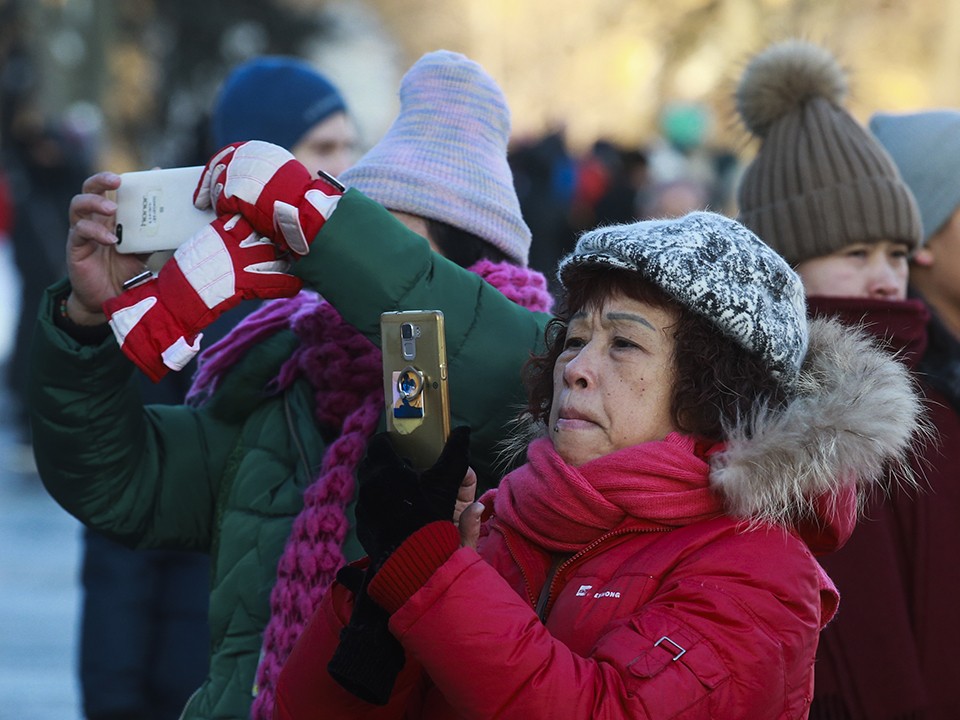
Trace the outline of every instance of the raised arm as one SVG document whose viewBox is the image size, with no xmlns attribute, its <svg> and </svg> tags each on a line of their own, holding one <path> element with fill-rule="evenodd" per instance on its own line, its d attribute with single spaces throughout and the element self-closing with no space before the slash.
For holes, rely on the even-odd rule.
<svg viewBox="0 0 960 720">
<path fill-rule="evenodd" d="M 296 263 L 292 271 L 329 300 L 346 319 L 379 346 L 379 317 L 382 312 L 406 309 L 439 309 L 444 313 L 450 374 L 450 392 L 454 425 L 464 424 L 472 426 L 472 458 L 484 489 L 499 475 L 496 469 L 499 446 L 525 397 L 519 373 L 532 352 L 540 351 L 549 314 L 530 311 L 511 301 L 484 280 L 433 252 L 426 240 L 405 227 L 384 208 L 356 191 L 349 189 L 311 247 L 311 253 Z"/>
</svg>

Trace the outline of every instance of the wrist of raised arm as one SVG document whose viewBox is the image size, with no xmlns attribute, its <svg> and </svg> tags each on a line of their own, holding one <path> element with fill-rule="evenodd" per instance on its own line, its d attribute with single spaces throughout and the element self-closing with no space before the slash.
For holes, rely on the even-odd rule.
<svg viewBox="0 0 960 720">
<path fill-rule="evenodd" d="M 93 326 L 102 325 L 107 323 L 107 319 L 101 307 L 92 309 L 83 304 L 78 298 L 75 292 L 71 291 L 65 298 L 62 306 L 62 310 L 58 307 L 64 315 L 71 322 L 77 325 L 86 326 Z"/>
<path fill-rule="evenodd" d="M 95 345 L 100 343 L 112 334 L 104 313 L 93 313 L 85 309 L 76 299 L 72 291 L 60 295 L 54 299 L 53 316 L 54 325 L 78 342 L 85 345 Z"/>
</svg>

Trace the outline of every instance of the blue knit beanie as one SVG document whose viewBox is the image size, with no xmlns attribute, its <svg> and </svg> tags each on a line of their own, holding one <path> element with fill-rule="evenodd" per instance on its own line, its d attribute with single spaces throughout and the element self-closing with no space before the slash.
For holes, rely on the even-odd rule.
<svg viewBox="0 0 960 720">
<path fill-rule="evenodd" d="M 877 113 L 869 121 L 870 130 L 893 158 L 903 179 L 911 190 L 918 204 L 922 220 L 924 242 L 941 229 L 960 204 L 960 112 L 949 110 L 939 110 L 899 115 Z"/>
<path fill-rule="evenodd" d="M 249 140 L 263 140 L 291 150 L 313 126 L 335 113 L 346 111 L 346 105 L 338 89 L 320 73 L 307 63 L 294 58 L 278 56 L 267 56 L 251 60 L 235 68 L 226 79 L 215 102 L 211 119 L 211 139 L 216 150 L 231 143 Z"/>
<path fill-rule="evenodd" d="M 338 179 L 389 209 L 447 223 L 486 240 L 514 262 L 526 267 L 532 235 L 522 216 L 506 154 L 510 131 L 510 112 L 501 89 L 479 64 L 458 53 L 440 50 L 426 54 L 413 65 L 400 82 L 400 112 L 382 139 Z"/>
</svg>

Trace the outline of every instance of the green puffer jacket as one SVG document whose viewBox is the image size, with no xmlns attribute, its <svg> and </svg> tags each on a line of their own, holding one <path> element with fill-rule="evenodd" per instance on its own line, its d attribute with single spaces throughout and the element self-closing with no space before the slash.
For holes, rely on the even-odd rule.
<svg viewBox="0 0 960 720">
<path fill-rule="evenodd" d="M 211 664 L 208 679 L 187 705 L 186 718 L 247 718 L 276 569 L 294 518 L 302 508 L 302 492 L 316 477 L 331 433 L 314 421 L 313 390 L 302 380 L 277 397 L 263 391 L 299 342 L 290 331 L 281 332 L 247 352 L 204 406 L 142 406 L 133 367 L 111 338 L 96 346 L 80 345 L 53 324 L 54 298 L 67 289 L 63 282 L 48 291 L 35 334 L 30 394 L 35 453 L 42 480 L 54 499 L 81 521 L 131 546 L 175 548 L 210 552 L 213 559 L 210 602 Z M 518 371 L 532 350 L 540 349 L 547 316 L 517 306 L 475 275 L 432 253 L 424 240 L 404 227 L 379 205 L 350 190 L 295 271 L 375 343 L 379 341 L 379 314 L 387 310 L 439 308 L 445 315 L 454 425 L 472 425 L 472 461 L 482 479 L 496 478 L 497 445 L 523 397 Z M 343 549 L 349 560 L 362 554 L 352 533 Z"/>
</svg>

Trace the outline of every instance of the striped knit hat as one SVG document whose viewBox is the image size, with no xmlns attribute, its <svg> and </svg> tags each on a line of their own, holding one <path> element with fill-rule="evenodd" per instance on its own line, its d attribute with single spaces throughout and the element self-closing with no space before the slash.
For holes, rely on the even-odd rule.
<svg viewBox="0 0 960 720">
<path fill-rule="evenodd" d="M 747 167 L 738 188 L 739 220 L 793 264 L 832 253 L 852 243 L 896 240 L 916 247 L 922 240 L 921 222 L 916 203 L 886 150 L 841 106 L 847 90 L 845 75 L 832 55 L 822 48 L 803 41 L 791 40 L 768 47 L 749 62 L 736 91 L 737 108 L 745 126 L 763 142 L 753 162 Z"/>
<path fill-rule="evenodd" d="M 389 209 L 447 223 L 486 240 L 517 264 L 526 266 L 532 235 L 522 216 L 506 154 L 510 131 L 510 112 L 501 89 L 479 64 L 458 53 L 441 50 L 425 54 L 409 69 L 400 85 L 400 112 L 383 138 L 362 159 L 338 178 L 347 186 L 355 188 Z"/>
</svg>

